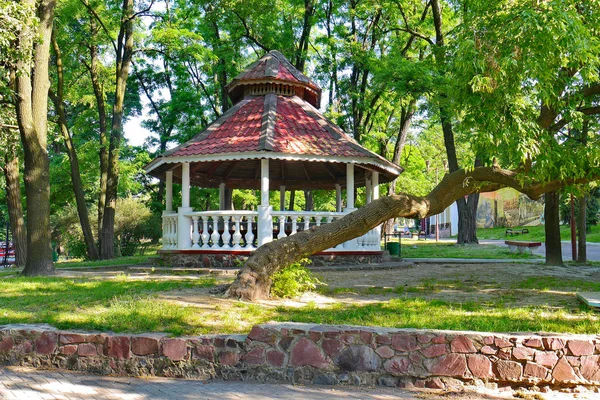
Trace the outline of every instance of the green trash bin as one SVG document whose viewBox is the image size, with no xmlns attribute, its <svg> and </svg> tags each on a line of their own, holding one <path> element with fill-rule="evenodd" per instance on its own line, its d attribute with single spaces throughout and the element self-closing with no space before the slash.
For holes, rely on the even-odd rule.
<svg viewBox="0 0 600 400">
<path fill-rule="evenodd" d="M 398 242 L 388 242 L 387 245 L 387 249 L 392 256 L 400 256 L 400 243 Z"/>
</svg>

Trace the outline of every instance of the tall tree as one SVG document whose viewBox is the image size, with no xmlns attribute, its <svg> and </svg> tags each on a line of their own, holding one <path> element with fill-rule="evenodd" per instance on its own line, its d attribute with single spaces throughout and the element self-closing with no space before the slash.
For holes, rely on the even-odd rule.
<svg viewBox="0 0 600 400">
<path fill-rule="evenodd" d="M 36 4 L 35 0 L 23 0 L 23 4 L 35 9 L 40 24 L 35 25 L 32 20 L 27 21 L 26 26 L 20 34 L 18 45 L 21 49 L 32 49 L 32 59 L 22 59 L 17 64 L 16 90 L 17 94 L 16 110 L 19 129 L 23 146 L 25 167 L 24 174 L 27 208 L 27 257 L 23 275 L 50 275 L 55 273 L 52 258 L 50 219 L 50 202 L 49 163 L 47 148 L 47 115 L 49 80 L 48 69 L 51 38 L 56 0 L 42 0 Z M 37 29 L 37 40 L 34 47 L 34 39 L 30 31 Z"/>
<path fill-rule="evenodd" d="M 57 77 L 56 92 L 50 90 L 49 94 L 53 102 L 58 118 L 58 124 L 69 159 L 71 174 L 70 174 L 77 207 L 78 216 L 86 244 L 88 257 L 93 260 L 98 259 L 99 255 L 89 218 L 81 176 L 78 157 L 68 125 L 65 109 L 63 61 L 61 51 L 58 42 L 53 35 L 52 42 L 55 58 L 56 73 Z"/>
<path fill-rule="evenodd" d="M 100 258 L 109 259 L 114 257 L 114 229 L 116 205 L 118 190 L 119 168 L 119 153 L 123 130 L 124 106 L 126 87 L 133 55 L 134 37 L 134 24 L 135 16 L 133 0 L 123 0 L 122 7 L 121 22 L 118 37 L 116 44 L 115 94 L 112 112 L 112 120 L 109 143 L 107 186 L 106 193 L 106 201 L 100 237 Z"/>
</svg>

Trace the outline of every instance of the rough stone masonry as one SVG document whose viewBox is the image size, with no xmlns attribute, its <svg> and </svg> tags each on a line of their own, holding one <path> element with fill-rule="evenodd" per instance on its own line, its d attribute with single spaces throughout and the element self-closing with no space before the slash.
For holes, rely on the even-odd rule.
<svg viewBox="0 0 600 400">
<path fill-rule="evenodd" d="M 600 386 L 600 337 L 588 335 L 509 334 L 338 326 L 287 323 L 257 325 L 246 335 L 213 335 L 173 338 L 158 334 L 131 335 L 60 331 L 46 325 L 7 325 L 0 327 L 0 358 L 4 364 L 50 368 L 59 368 L 115 375 L 180 377 L 204 379 L 224 379 L 325 384 L 381 385 L 406 387 L 410 386 L 440 388 L 467 383 L 492 382 L 525 385 L 550 385 L 556 387 L 581 385 Z"/>
</svg>

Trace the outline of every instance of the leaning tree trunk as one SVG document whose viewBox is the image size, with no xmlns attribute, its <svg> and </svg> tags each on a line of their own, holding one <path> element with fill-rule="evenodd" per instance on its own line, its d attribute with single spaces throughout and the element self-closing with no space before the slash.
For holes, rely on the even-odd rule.
<svg viewBox="0 0 600 400">
<path fill-rule="evenodd" d="M 544 193 L 557 189 L 566 183 L 559 181 L 553 181 L 543 185 L 522 183 L 515 172 L 501 169 L 497 167 L 477 167 L 470 171 L 461 170 L 445 175 L 441 182 L 424 198 L 401 193 L 376 200 L 334 222 L 309 229 L 264 245 L 252 253 L 226 294 L 231 297 L 252 300 L 268 297 L 271 284 L 271 277 L 276 271 L 301 259 L 362 235 L 392 217 L 421 218 L 440 213 L 454 201 L 472 193 L 493 191 L 508 186 L 520 191 L 533 199 L 537 199 Z"/>
<path fill-rule="evenodd" d="M 560 226 L 559 209 L 560 201 L 558 192 L 554 191 L 545 194 L 545 206 L 544 211 L 546 244 L 546 264 L 561 266 L 563 265 L 562 252 L 562 248 L 560 232 Z"/>
<path fill-rule="evenodd" d="M 55 273 L 52 258 L 50 216 L 50 197 L 49 160 L 47 150 L 47 115 L 49 82 L 48 69 L 51 35 L 54 17 L 55 0 L 43 0 L 37 4 L 37 32 L 30 32 L 35 25 L 29 20 L 19 37 L 19 45 L 24 49 L 33 48 L 33 61 L 23 60 L 19 61 L 18 70 L 22 72 L 17 75 L 16 83 L 17 93 L 16 112 L 24 155 L 24 178 L 26 191 L 27 213 L 27 254 L 25 267 L 22 273 L 26 275 L 51 275 Z M 26 0 L 25 4 L 35 8 L 36 4 L 35 0 Z M 33 37 L 37 38 L 33 47 Z"/>
<path fill-rule="evenodd" d="M 578 217 L 577 221 L 578 237 L 578 257 L 577 261 L 580 263 L 587 263 L 587 197 L 584 193 L 578 197 Z"/>
<path fill-rule="evenodd" d="M 7 203 L 11 229 L 15 251 L 15 264 L 21 266 L 26 266 L 26 251 L 27 239 L 24 221 L 20 188 L 19 169 L 19 158 L 15 155 L 10 156 L 6 153 L 5 158 L 4 172 L 6 183 L 6 187 Z"/>
</svg>

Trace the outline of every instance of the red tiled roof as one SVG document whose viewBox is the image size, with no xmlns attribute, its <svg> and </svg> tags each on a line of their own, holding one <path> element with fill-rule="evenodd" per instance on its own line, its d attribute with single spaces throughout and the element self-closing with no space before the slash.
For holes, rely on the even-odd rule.
<svg viewBox="0 0 600 400">
<path fill-rule="evenodd" d="M 273 95 L 276 99 L 276 112 L 273 126 L 262 122 L 269 117 L 265 113 L 265 96 L 251 97 L 230 115 L 216 122 L 200 135 L 176 149 L 168 155 L 173 157 L 231 153 L 254 152 L 267 150 L 285 154 L 325 156 L 360 157 L 372 157 L 376 155 L 360 147 L 349 137 L 337 129 L 331 124 L 325 128 L 327 121 L 316 109 L 307 108 L 299 98 L 280 95 Z M 261 143 L 261 136 L 268 138 L 272 144 L 268 150 Z"/>
</svg>

